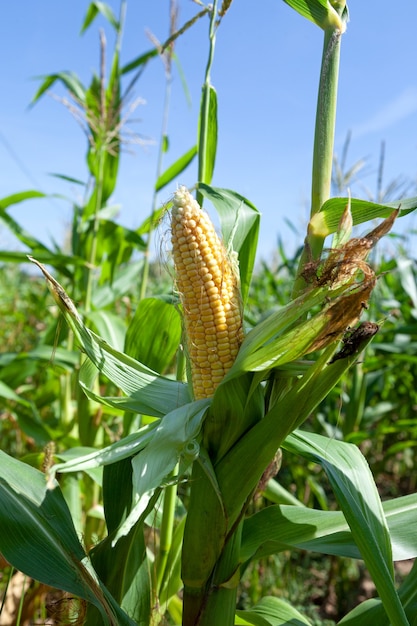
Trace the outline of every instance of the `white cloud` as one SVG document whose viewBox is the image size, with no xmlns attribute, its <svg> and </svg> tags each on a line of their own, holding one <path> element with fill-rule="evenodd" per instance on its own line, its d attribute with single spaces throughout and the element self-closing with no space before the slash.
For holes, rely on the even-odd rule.
<svg viewBox="0 0 417 626">
<path fill-rule="evenodd" d="M 371 133 L 382 131 L 393 125 L 417 111 L 417 87 L 409 87 L 375 113 L 372 117 L 356 126 L 353 126 L 352 133 L 355 139 Z"/>
</svg>

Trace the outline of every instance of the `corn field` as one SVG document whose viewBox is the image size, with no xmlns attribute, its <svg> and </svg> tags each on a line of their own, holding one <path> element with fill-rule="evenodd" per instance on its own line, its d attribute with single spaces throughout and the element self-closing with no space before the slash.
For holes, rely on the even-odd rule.
<svg viewBox="0 0 417 626">
<path fill-rule="evenodd" d="M 344 0 L 286 0 L 287 8 L 322 32 L 323 46 L 312 154 L 311 209 L 305 234 L 292 256 L 280 239 L 275 258 L 260 262 L 257 255 L 261 210 L 237 191 L 213 186 L 221 101 L 210 78 L 223 19 L 233 19 L 232 1 L 198 6 L 194 18 L 178 27 L 173 19 L 169 39 L 123 65 L 121 51 L 126 0 L 121 1 L 119 18 L 106 3 L 90 3 L 81 30 L 92 28 L 98 14 L 105 18 L 115 41 L 108 76 L 104 72 L 104 37 L 100 42 L 101 66 L 87 87 L 70 71 L 44 76 L 33 99 L 37 103 L 54 84 L 63 84 L 87 134 L 88 179 L 82 204 L 74 201 L 71 229 L 65 248 L 45 244 L 25 231 L 9 212 L 14 205 L 46 197 L 38 190 L 21 191 L 0 201 L 1 220 L 25 247 L 17 252 L 0 251 L 3 347 L 0 353 L 1 438 L 0 469 L 0 625 L 83 624 L 90 626 L 276 626 L 280 625 L 407 626 L 417 623 L 417 494 L 415 485 L 417 300 L 415 261 L 396 232 L 397 223 L 417 208 L 417 196 L 375 201 L 353 197 L 341 189 L 333 196 L 331 184 L 348 178 L 333 157 L 341 44 L 349 14 Z M 120 225 L 111 203 L 118 177 L 124 104 L 147 64 L 158 57 L 164 61 L 168 92 L 176 42 L 200 20 L 207 22 L 207 66 L 203 77 L 196 144 L 173 164 L 163 167 L 169 129 L 163 126 L 153 201 L 148 214 L 135 230 Z M 170 256 L 162 263 L 152 257 L 152 247 L 162 222 L 169 232 Z M 394 242 L 395 255 L 384 252 L 384 241 Z"/>
</svg>

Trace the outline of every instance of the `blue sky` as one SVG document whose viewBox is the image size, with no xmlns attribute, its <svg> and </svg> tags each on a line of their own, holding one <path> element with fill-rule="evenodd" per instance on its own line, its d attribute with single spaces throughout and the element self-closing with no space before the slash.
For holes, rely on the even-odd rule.
<svg viewBox="0 0 417 626">
<path fill-rule="evenodd" d="M 219 145 L 213 184 L 233 189 L 250 199 L 263 214 L 259 255 L 266 258 L 273 252 L 278 236 L 294 244 L 294 236 L 284 221 L 290 220 L 300 234 L 300 243 L 307 225 L 316 96 L 322 46 L 322 31 L 289 8 L 282 0 L 234 0 L 218 31 L 212 81 L 218 93 L 219 115 Z M 100 17 L 83 36 L 78 35 L 89 2 L 58 2 L 54 0 L 31 2 L 8 2 L 2 7 L 3 25 L 0 41 L 2 98 L 0 105 L 0 197 L 32 188 L 77 199 L 80 190 L 49 175 L 54 172 L 85 180 L 86 137 L 63 105 L 47 95 L 32 108 L 28 107 L 39 83 L 35 77 L 63 70 L 74 70 L 86 84 L 99 63 L 98 27 L 106 24 Z M 417 26 L 417 1 L 408 0 L 398 3 L 372 0 L 350 0 L 349 5 L 351 18 L 342 45 L 335 153 L 340 154 L 348 130 L 353 131 L 348 159 L 349 166 L 361 157 L 368 157 L 364 184 L 375 194 L 377 165 L 381 141 L 386 141 L 385 183 L 398 176 L 417 181 L 417 76 L 415 70 L 415 33 Z M 178 73 L 174 75 L 169 131 L 170 149 L 165 160 L 166 167 L 195 143 L 200 92 L 206 63 L 208 19 L 203 19 L 179 40 L 176 50 L 190 91 L 191 107 L 185 98 Z M 149 213 L 156 170 L 157 143 L 143 147 L 132 147 L 122 155 L 119 180 L 113 201 L 121 206 L 120 221 L 130 227 L 137 227 Z M 144 30 L 149 29 L 162 41 L 168 35 L 168 0 L 129 0 L 122 52 L 123 64 L 152 47 Z M 17 205 L 10 213 L 29 231 L 47 242 L 50 236 L 61 242 L 71 216 L 71 203 L 52 198 Z M 157 142 L 161 128 L 164 71 L 158 58 L 150 64 L 136 86 L 136 95 L 146 101 L 133 115 L 141 120 L 133 126 L 137 133 Z M 179 0 L 179 24 L 184 24 L 199 8 L 189 0 Z M 5 229 L 0 228 L 0 248 L 17 246 Z M 181 175 L 180 183 L 192 185 L 196 178 L 196 166 Z M 396 230 L 416 228 L 417 221 L 413 215 L 404 219 Z M 162 191 L 160 201 L 167 201 L 174 188 Z M 357 186 L 353 195 L 365 196 L 365 191 Z M 114 0 L 109 3 L 118 14 L 119 3 Z M 51 91 L 61 96 L 64 92 L 58 86 Z"/>
</svg>

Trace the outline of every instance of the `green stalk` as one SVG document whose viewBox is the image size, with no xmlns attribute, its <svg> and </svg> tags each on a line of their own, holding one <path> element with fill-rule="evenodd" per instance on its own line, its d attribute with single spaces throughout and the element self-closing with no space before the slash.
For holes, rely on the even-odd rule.
<svg viewBox="0 0 417 626">
<path fill-rule="evenodd" d="M 168 558 L 172 544 L 173 531 L 174 527 L 175 510 L 177 491 L 177 484 L 175 483 L 165 488 L 164 494 L 162 517 L 160 531 L 160 543 L 158 556 L 156 560 L 156 596 L 159 597 L 161 587 L 164 577 Z M 173 478 L 178 474 L 178 464 L 171 473 Z"/>
<path fill-rule="evenodd" d="M 342 32 L 339 27 L 331 25 L 325 29 L 316 115 L 313 157 L 311 207 L 311 217 L 319 211 L 326 200 L 330 198 L 334 143 L 337 97 L 341 40 Z M 294 286 L 294 298 L 305 288 L 305 280 L 299 275 L 305 264 L 313 259 L 319 258 L 324 244 L 324 238 L 316 234 L 309 227 L 304 248 L 300 261 L 298 276 Z"/>
<path fill-rule="evenodd" d="M 209 158 L 209 149 L 210 135 L 213 131 L 212 125 L 213 121 L 210 115 L 210 103 L 212 91 L 211 84 L 211 70 L 214 58 L 215 45 L 216 41 L 216 20 L 218 0 L 213 1 L 211 11 L 209 33 L 209 51 L 205 74 L 205 79 L 202 90 L 202 97 L 199 124 L 198 143 L 198 181 L 205 183 L 210 184 L 212 173 L 214 166 L 214 155 L 212 154 L 212 159 Z M 197 201 L 202 207 L 204 199 L 201 193 L 197 190 Z M 214 131 L 217 136 L 217 127 Z"/>
<path fill-rule="evenodd" d="M 234 624 L 236 606 L 237 590 L 240 579 L 240 570 L 239 563 L 241 539 L 241 532 L 243 523 L 240 523 L 236 531 L 232 534 L 223 551 L 217 563 L 210 586 L 210 592 L 207 597 L 203 612 L 202 612 L 197 626 L 211 626 L 219 624 L 226 626 Z"/>
<path fill-rule="evenodd" d="M 366 394 L 366 383 L 363 368 L 363 364 L 359 362 L 352 371 L 351 388 L 349 392 L 349 402 L 347 405 L 343 428 L 344 437 L 348 436 L 356 430 L 363 416 L 365 406 Z"/>
<path fill-rule="evenodd" d="M 159 600 L 160 595 L 166 572 L 166 566 L 171 548 L 174 529 L 175 515 L 175 509 L 177 493 L 177 484 L 175 483 L 165 488 L 164 494 L 162 516 L 160 531 L 160 544 L 159 553 L 156 561 L 155 592 L 155 599 Z M 184 352 L 180 350 L 177 357 L 177 366 L 176 379 L 180 381 L 185 379 L 185 359 Z M 171 474 L 173 478 L 178 474 L 179 468 L 178 463 Z"/>
<path fill-rule="evenodd" d="M 93 280 L 94 276 L 97 253 L 99 230 L 100 223 L 99 220 L 99 216 L 102 200 L 103 183 L 104 161 L 104 149 L 100 147 L 99 164 L 99 175 L 96 181 L 96 190 L 97 188 L 96 201 L 94 211 L 94 216 L 92 242 L 87 265 L 87 282 L 84 307 L 87 314 L 91 309 Z"/>
</svg>

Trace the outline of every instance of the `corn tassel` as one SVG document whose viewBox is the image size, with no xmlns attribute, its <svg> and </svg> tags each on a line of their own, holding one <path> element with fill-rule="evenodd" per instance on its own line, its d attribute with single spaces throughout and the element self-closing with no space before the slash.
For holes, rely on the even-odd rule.
<svg viewBox="0 0 417 626">
<path fill-rule="evenodd" d="M 237 277 L 233 266 L 209 218 L 185 187 L 180 187 L 174 196 L 171 220 L 173 256 L 176 273 L 176 285 L 182 301 L 193 390 L 195 399 L 210 397 L 234 362 L 243 338 L 242 320 Z"/>
</svg>

